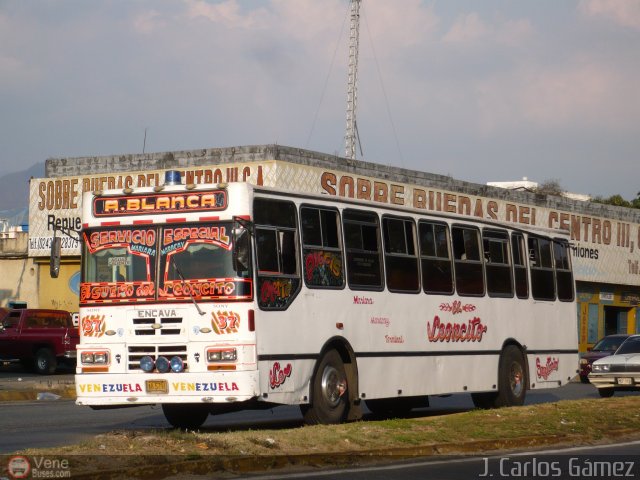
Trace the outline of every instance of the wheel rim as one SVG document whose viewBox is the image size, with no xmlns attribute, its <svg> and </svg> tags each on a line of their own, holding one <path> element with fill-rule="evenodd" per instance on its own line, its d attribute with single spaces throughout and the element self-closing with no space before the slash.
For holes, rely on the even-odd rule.
<svg viewBox="0 0 640 480">
<path fill-rule="evenodd" d="M 37 364 L 38 368 L 42 370 L 46 370 L 48 367 L 48 363 L 46 359 L 41 357 L 39 359 L 38 357 Z"/>
<path fill-rule="evenodd" d="M 339 405 L 341 397 L 345 393 L 347 384 L 346 379 L 337 369 L 331 366 L 327 366 L 323 372 L 321 382 L 321 391 L 324 399 L 331 408 L 335 407 Z"/>
<path fill-rule="evenodd" d="M 524 378 L 522 366 L 518 362 L 513 362 L 511 366 L 510 377 L 510 382 L 511 390 L 514 396 L 520 397 L 523 391 L 524 387 L 523 378 Z"/>
</svg>

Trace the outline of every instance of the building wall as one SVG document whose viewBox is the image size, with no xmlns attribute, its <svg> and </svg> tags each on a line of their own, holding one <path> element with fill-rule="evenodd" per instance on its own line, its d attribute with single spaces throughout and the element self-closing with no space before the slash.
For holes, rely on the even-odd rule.
<svg viewBox="0 0 640 480">
<path fill-rule="evenodd" d="M 10 300 L 17 300 L 26 301 L 30 307 L 39 308 L 37 266 L 32 258 L 27 257 L 28 232 L 17 232 L 10 237 L 0 238 L 0 260 L 1 264 L 0 273 L 0 306 L 6 307 Z"/>
<path fill-rule="evenodd" d="M 48 263 L 43 263 L 39 264 L 39 282 L 40 286 L 38 294 L 40 308 L 49 308 L 66 310 L 70 312 L 78 312 L 79 308 L 79 291 L 80 269 L 80 261 L 78 257 L 75 259 L 67 259 L 61 264 L 58 278 L 51 278 Z"/>
<path fill-rule="evenodd" d="M 79 229 L 81 220 L 81 196 L 83 192 L 107 189 L 157 185 L 162 183 L 162 170 L 176 169 L 184 172 L 186 183 L 247 181 L 255 184 L 319 194 L 341 195 L 416 208 L 429 212 L 454 213 L 542 227 L 570 230 L 574 268 L 577 280 L 578 308 L 576 314 L 581 352 L 585 350 L 599 338 L 615 329 L 635 333 L 640 327 L 637 297 L 640 293 L 640 210 L 573 200 L 557 196 L 515 191 L 457 180 L 446 176 L 359 161 L 275 144 L 224 148 L 112 156 L 48 159 L 46 165 L 46 179 L 32 179 L 30 195 L 30 228 L 32 232 L 29 249 L 32 255 L 46 257 L 54 224 Z M 48 277 L 48 267 L 40 277 L 40 301 L 77 309 L 77 299 L 72 300 L 71 278 L 77 278 L 78 265 L 68 264 L 54 286 Z M 79 255 L 79 241 L 64 237 L 63 252 L 67 255 Z"/>
</svg>

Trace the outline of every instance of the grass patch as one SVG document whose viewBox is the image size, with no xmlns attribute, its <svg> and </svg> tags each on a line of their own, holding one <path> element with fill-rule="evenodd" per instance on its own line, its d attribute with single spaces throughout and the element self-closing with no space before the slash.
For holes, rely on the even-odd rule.
<svg viewBox="0 0 640 480">
<path fill-rule="evenodd" d="M 470 452 L 465 445 L 482 443 L 482 449 L 491 450 L 490 441 L 496 441 L 496 449 L 519 442 L 524 446 L 532 444 L 530 439 L 538 439 L 536 444 L 568 442 L 582 444 L 623 435 L 640 437 L 640 407 L 640 395 L 594 400 L 576 400 L 530 406 L 505 408 L 493 410 L 473 410 L 461 413 L 435 416 L 426 411 L 421 417 L 383 420 L 365 420 L 342 425 L 308 426 L 284 429 L 242 430 L 186 432 L 168 429 L 164 430 L 142 431 L 119 430 L 98 436 L 80 444 L 52 449 L 30 449 L 19 452 L 25 455 L 105 455 L 131 455 L 131 465 L 144 461 L 144 456 L 170 452 L 188 459 L 214 458 L 212 456 L 265 458 L 276 455 L 297 456 L 331 454 L 349 452 L 355 456 L 359 453 L 404 451 L 409 448 L 431 449 L 444 452 Z"/>
</svg>

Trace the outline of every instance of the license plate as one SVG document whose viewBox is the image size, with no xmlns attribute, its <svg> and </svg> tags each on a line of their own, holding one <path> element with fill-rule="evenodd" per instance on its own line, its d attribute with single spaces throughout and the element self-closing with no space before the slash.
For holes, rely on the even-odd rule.
<svg viewBox="0 0 640 480">
<path fill-rule="evenodd" d="M 167 380 L 146 380 L 145 383 L 147 393 L 155 393 L 168 394 L 168 384 Z"/>
<path fill-rule="evenodd" d="M 617 383 L 620 385 L 632 385 L 633 383 L 632 378 L 617 378 Z"/>
</svg>

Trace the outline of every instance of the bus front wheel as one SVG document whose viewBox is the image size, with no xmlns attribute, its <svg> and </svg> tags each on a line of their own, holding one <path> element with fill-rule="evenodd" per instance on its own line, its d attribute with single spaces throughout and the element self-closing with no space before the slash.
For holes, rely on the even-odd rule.
<svg viewBox="0 0 640 480">
<path fill-rule="evenodd" d="M 349 403 L 349 395 L 346 372 L 341 358 L 337 351 L 331 350 L 324 355 L 315 372 L 311 386 L 311 401 L 309 405 L 301 406 L 305 422 L 309 424 L 333 424 L 340 423 L 347 418 Z"/>
<path fill-rule="evenodd" d="M 206 420 L 209 414 L 209 409 L 207 405 L 193 404 L 163 404 L 162 409 L 166 419 L 173 427 L 185 430 L 194 430 L 199 428 Z"/>
</svg>

